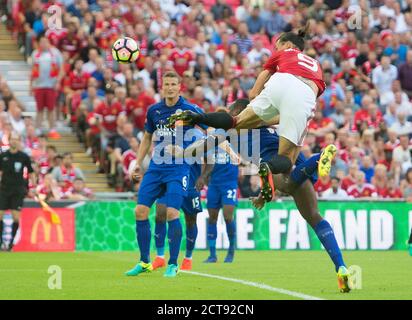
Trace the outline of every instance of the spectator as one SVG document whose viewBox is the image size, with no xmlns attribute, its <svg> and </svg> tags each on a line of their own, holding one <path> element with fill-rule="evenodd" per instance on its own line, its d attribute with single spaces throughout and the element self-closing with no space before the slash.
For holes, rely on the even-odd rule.
<svg viewBox="0 0 412 320">
<path fill-rule="evenodd" d="M 406 58 L 406 62 L 402 64 L 399 66 L 399 70 L 398 79 L 399 79 L 401 84 L 402 90 L 406 92 L 406 93 L 411 100 L 412 96 L 412 50 L 408 50 Z"/>
<path fill-rule="evenodd" d="M 412 122 L 408 121 L 407 122 L 406 115 L 404 112 L 398 112 L 396 121 L 394 122 L 390 128 L 398 135 L 408 135 L 412 134 Z"/>
<path fill-rule="evenodd" d="M 395 66 L 398 66 L 406 62 L 406 60 L 408 48 L 405 44 L 401 44 L 399 39 L 399 35 L 395 34 L 396 35 L 388 36 L 388 41 L 392 44 L 384 49 L 383 54 L 390 57 L 391 61 Z"/>
<path fill-rule="evenodd" d="M 387 191 L 387 186 L 388 180 L 387 171 L 386 167 L 382 164 L 377 164 L 374 169 L 374 175 L 372 178 L 371 183 L 375 186 L 377 193 L 379 197 L 386 197 Z"/>
<path fill-rule="evenodd" d="M 389 102 L 389 97 L 391 90 L 392 82 L 397 79 L 398 75 L 397 69 L 394 65 L 390 64 L 390 58 L 386 56 L 382 56 L 380 65 L 375 68 L 372 72 L 372 81 L 378 91 L 380 97 L 380 101 L 382 105 L 387 105 Z"/>
<path fill-rule="evenodd" d="M 405 173 L 411 166 L 412 168 L 412 160 L 411 153 L 412 147 L 409 143 L 409 139 L 408 135 L 402 135 L 399 139 L 399 146 L 395 147 L 393 150 L 393 160 L 395 164 L 395 166 L 400 168 L 402 173 Z"/>
<path fill-rule="evenodd" d="M 225 9 L 230 11 L 231 16 L 233 13 L 232 9 L 227 5 L 226 6 L 225 1 L 221 0 L 216 0 L 216 2 L 211 8 L 211 13 L 213 14 L 213 18 L 216 20 L 221 20 L 223 17 L 223 13 Z"/>
<path fill-rule="evenodd" d="M 271 55 L 271 51 L 263 46 L 262 40 L 260 39 L 255 39 L 253 43 L 253 49 L 251 50 L 247 53 L 247 57 L 249 61 L 249 63 L 252 67 L 256 67 L 259 66 L 264 55 L 270 56 Z"/>
<path fill-rule="evenodd" d="M 88 61 L 82 66 L 81 73 L 91 75 L 97 70 L 97 65 L 99 57 L 99 53 L 97 49 L 95 48 L 90 48 L 89 50 L 88 57 Z"/>
<path fill-rule="evenodd" d="M 177 73 L 181 76 L 183 76 L 183 72 L 194 66 L 195 62 L 194 63 L 195 57 L 193 52 L 185 47 L 185 38 L 182 36 L 177 36 L 177 43 L 176 48 L 172 50 L 170 55 L 168 59 Z"/>
<path fill-rule="evenodd" d="M 403 195 L 400 189 L 396 186 L 396 182 L 394 177 L 389 177 L 391 178 L 388 178 L 386 193 L 384 196 L 384 198 L 398 199 L 403 197 Z"/>
<path fill-rule="evenodd" d="M 356 172 L 355 180 L 356 178 L 356 183 L 348 188 L 347 193 L 350 197 L 351 196 L 355 198 L 372 197 L 377 197 L 377 193 L 375 188 L 372 184 L 366 183 L 365 182 L 365 173 L 361 171 Z"/>
<path fill-rule="evenodd" d="M 11 123 L 13 131 L 17 132 L 20 136 L 24 135 L 25 133 L 26 128 L 24 120 L 22 117 L 22 111 L 19 106 L 16 100 L 12 99 L 9 103 L 9 109 L 7 113 L 8 115 L 8 121 Z"/>
<path fill-rule="evenodd" d="M 122 171 L 123 175 L 122 176 L 124 183 L 123 187 L 127 188 L 126 189 L 131 191 L 133 186 L 132 187 L 132 182 L 131 182 L 129 173 L 132 168 L 133 170 L 133 161 L 136 161 L 137 157 L 137 153 L 140 145 L 139 141 L 136 137 L 132 137 L 128 140 L 130 147 L 131 148 L 122 153 L 121 157 Z"/>
<path fill-rule="evenodd" d="M 251 49 L 253 45 L 252 39 L 249 35 L 248 28 L 247 24 L 243 22 L 239 24 L 238 28 L 238 32 L 235 37 L 233 41 L 235 43 L 238 45 L 240 53 L 245 56 Z"/>
<path fill-rule="evenodd" d="M 82 171 L 78 168 L 74 167 L 73 162 L 73 156 L 71 152 L 66 152 L 63 157 L 62 165 L 54 168 L 52 172 L 52 175 L 62 189 L 63 192 L 67 192 L 73 185 L 75 178 L 85 179 Z"/>
<path fill-rule="evenodd" d="M 313 0 L 313 5 L 310 6 L 308 10 L 308 18 L 313 19 L 314 19 L 320 22 L 323 21 L 328 10 L 328 6 L 325 4 L 323 0 L 315 0 L 314 2 Z"/>
<path fill-rule="evenodd" d="M 94 199 L 94 195 L 91 189 L 87 188 L 85 184 L 84 179 L 80 178 L 75 178 L 73 184 L 64 194 L 64 198 L 72 200 L 90 200 Z"/>
<path fill-rule="evenodd" d="M 362 165 L 360 169 L 365 175 L 365 178 L 367 183 L 371 183 L 371 180 L 374 175 L 375 172 L 374 171 L 373 162 L 371 156 L 364 156 L 362 159 Z"/>
<path fill-rule="evenodd" d="M 401 192 L 406 200 L 409 202 L 412 202 L 412 168 L 409 168 L 406 173 L 405 175 L 405 179 L 401 181 Z"/>
<path fill-rule="evenodd" d="M 260 10 L 259 6 L 254 6 L 252 10 L 251 15 L 247 18 L 246 22 L 248 29 L 249 33 L 254 34 L 258 33 L 262 33 L 264 30 L 264 21 L 261 17 L 260 14 Z"/>
<path fill-rule="evenodd" d="M 340 179 L 337 177 L 332 177 L 331 180 L 331 187 L 323 192 L 322 197 L 323 199 L 332 200 L 340 200 L 347 199 L 348 195 L 345 190 L 342 189 L 340 185 Z"/>
<path fill-rule="evenodd" d="M 344 92 L 341 86 L 337 83 L 332 81 L 332 70 L 324 70 L 324 79 L 326 86 L 326 88 L 323 94 L 320 98 L 320 101 L 323 115 L 326 117 L 333 113 L 335 108 L 338 101 L 343 101 L 345 97 Z"/>
<path fill-rule="evenodd" d="M 56 105 L 57 91 L 59 88 L 60 82 L 63 76 L 62 64 L 63 64 L 62 56 L 59 50 L 51 46 L 49 40 L 44 36 L 40 36 L 38 39 L 38 49 L 35 50 L 32 55 L 32 63 L 33 63 L 30 81 L 30 87 L 33 92 L 36 102 L 37 109 L 36 120 L 36 127 L 41 129 L 43 119 L 44 109 L 48 109 L 48 119 L 50 133 L 55 130 L 54 110 Z"/>
<path fill-rule="evenodd" d="M 318 194 L 319 197 L 322 197 L 324 192 L 329 189 L 330 189 L 332 185 L 331 178 L 330 176 L 325 176 L 327 177 L 319 177 L 319 178 L 315 184 L 314 186 L 315 190 Z"/>
<path fill-rule="evenodd" d="M 357 162 L 352 162 L 349 167 L 349 173 L 347 176 L 343 178 L 342 183 L 341 185 L 343 190 L 347 191 L 349 187 L 355 184 L 356 182 L 356 176 L 359 169 Z"/>
<path fill-rule="evenodd" d="M 316 136 L 316 140 L 319 144 L 322 143 L 326 134 L 335 130 L 336 128 L 335 124 L 334 123 L 330 118 L 324 117 L 323 118 L 322 112 L 320 108 L 318 108 L 315 113 L 315 115 L 313 119 L 309 124 L 308 128 L 308 132 Z"/>
<path fill-rule="evenodd" d="M 52 174 L 46 174 L 44 177 L 43 181 L 36 188 L 36 195 L 41 199 L 45 201 L 54 201 L 59 200 L 63 197 L 62 188 L 58 185 L 57 181 L 53 178 Z"/>
<path fill-rule="evenodd" d="M 273 2 L 271 5 L 271 12 L 269 17 L 265 24 L 265 29 L 268 36 L 272 38 L 272 37 L 277 35 L 278 34 L 283 31 L 286 26 L 286 22 L 282 16 L 279 12 L 279 8 L 277 3 Z"/>
</svg>

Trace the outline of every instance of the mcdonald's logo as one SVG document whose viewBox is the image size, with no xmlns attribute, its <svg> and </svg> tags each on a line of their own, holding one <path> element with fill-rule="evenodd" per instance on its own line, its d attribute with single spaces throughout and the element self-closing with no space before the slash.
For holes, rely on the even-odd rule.
<svg viewBox="0 0 412 320">
<path fill-rule="evenodd" d="M 59 244 L 63 244 L 64 240 L 64 237 L 62 228 L 61 224 L 53 224 L 53 225 L 44 218 L 45 217 L 39 216 L 34 222 L 32 226 L 31 235 L 30 240 L 31 244 L 36 244 L 38 240 L 39 227 L 41 224 L 43 228 L 44 240 L 45 243 L 49 243 L 51 240 L 51 235 L 52 227 L 55 226 L 56 228 L 57 236 L 57 240 Z"/>
</svg>

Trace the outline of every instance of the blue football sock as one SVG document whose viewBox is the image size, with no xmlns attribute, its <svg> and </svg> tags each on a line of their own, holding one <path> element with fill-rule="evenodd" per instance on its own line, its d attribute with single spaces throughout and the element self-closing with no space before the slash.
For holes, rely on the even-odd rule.
<svg viewBox="0 0 412 320">
<path fill-rule="evenodd" d="M 137 219 L 136 224 L 136 228 L 137 240 L 140 252 L 141 258 L 140 260 L 145 263 L 149 263 L 150 261 L 150 250 L 151 232 L 150 227 L 149 220 L 138 221 Z"/>
<path fill-rule="evenodd" d="M 210 252 L 210 256 L 216 257 L 216 248 L 217 230 L 217 224 L 215 223 L 208 223 L 207 232 L 207 236 L 209 247 Z"/>
<path fill-rule="evenodd" d="M 179 254 L 182 237 L 182 226 L 179 218 L 167 222 L 169 223 L 168 224 L 168 237 L 170 254 L 170 258 L 168 264 L 173 264 L 177 265 L 177 261 Z"/>
<path fill-rule="evenodd" d="M 196 223 L 195 225 L 186 229 L 186 253 L 185 257 L 187 258 L 191 258 L 192 256 L 193 250 L 195 246 L 196 238 L 197 238 L 198 230 Z"/>
<path fill-rule="evenodd" d="M 155 240 L 157 255 L 161 257 L 164 256 L 164 250 L 166 234 L 166 223 L 164 222 L 156 222 L 155 227 Z"/>
<path fill-rule="evenodd" d="M 317 173 L 318 166 L 318 162 L 320 158 L 320 153 L 314 155 L 308 159 L 304 162 L 296 166 L 292 171 L 290 175 L 292 180 L 297 184 L 299 185 L 303 184 L 306 180 L 310 178 L 316 173 Z"/>
<path fill-rule="evenodd" d="M 340 266 L 345 266 L 343 259 L 342 254 L 337 242 L 332 228 L 326 220 L 323 220 L 317 224 L 314 229 L 319 239 L 329 255 L 335 265 L 336 272 Z"/>
<path fill-rule="evenodd" d="M 232 252 L 235 250 L 236 240 L 236 225 L 235 220 L 230 221 L 232 222 L 226 222 L 226 228 L 229 241 L 229 251 Z"/>
</svg>

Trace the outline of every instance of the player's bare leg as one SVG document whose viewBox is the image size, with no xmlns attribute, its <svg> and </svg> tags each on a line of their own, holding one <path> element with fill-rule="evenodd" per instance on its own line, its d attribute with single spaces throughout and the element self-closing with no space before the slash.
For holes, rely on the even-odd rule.
<svg viewBox="0 0 412 320">
<path fill-rule="evenodd" d="M 226 256 L 224 262 L 227 263 L 232 263 L 234 259 L 234 256 L 236 244 L 236 223 L 234 220 L 234 216 L 235 206 L 231 205 L 224 205 L 223 208 L 223 213 L 226 226 L 227 233 L 229 240 L 229 248 Z"/>
<path fill-rule="evenodd" d="M 125 273 L 128 276 L 136 276 L 142 273 L 149 272 L 153 270 L 152 264 L 150 262 L 150 244 L 151 236 L 150 225 L 148 219 L 150 208 L 146 206 L 142 205 L 137 205 L 135 210 L 136 224 L 136 228 L 137 240 L 140 253 L 140 260 L 135 267 Z"/>
<path fill-rule="evenodd" d="M 192 268 L 192 253 L 194 248 L 197 235 L 197 214 L 186 214 L 185 212 L 186 232 L 186 252 L 185 257 L 182 262 L 181 269 L 184 270 L 191 270 Z M 192 230 L 192 234 L 191 236 L 189 230 Z"/>
<path fill-rule="evenodd" d="M 167 266 L 166 265 L 164 254 L 165 241 L 166 233 L 167 211 L 167 207 L 165 205 L 157 203 L 156 206 L 155 228 L 155 232 L 154 234 L 156 247 L 157 255 L 152 264 L 154 270 L 160 268 Z"/>
<path fill-rule="evenodd" d="M 313 185 L 308 179 L 303 184 L 298 185 L 289 179 L 285 179 L 284 175 L 279 174 L 277 175 L 273 175 L 273 181 L 277 186 L 277 190 L 283 193 L 290 194 L 293 198 L 298 209 L 302 216 L 313 229 L 316 233 L 319 239 L 326 249 L 330 257 L 334 263 L 338 279 L 338 287 L 341 292 L 349 292 L 349 273 L 344 263 L 343 258 L 332 229 L 328 222 L 321 217 L 319 212 L 317 198 Z M 261 195 L 257 198 L 252 199 L 253 204 L 260 210 L 264 205 L 264 200 Z"/>
<path fill-rule="evenodd" d="M 247 129 L 256 128 L 260 125 L 261 125 L 263 121 L 262 120 L 255 112 L 252 108 L 252 107 L 248 106 L 238 115 L 234 117 L 236 125 L 235 124 L 235 129 Z"/>
<path fill-rule="evenodd" d="M 217 261 L 216 249 L 217 227 L 217 221 L 219 213 L 220 208 L 208 208 L 209 217 L 207 231 L 207 238 L 209 246 L 210 254 L 208 258 L 203 262 L 207 263 L 216 263 Z"/>
</svg>

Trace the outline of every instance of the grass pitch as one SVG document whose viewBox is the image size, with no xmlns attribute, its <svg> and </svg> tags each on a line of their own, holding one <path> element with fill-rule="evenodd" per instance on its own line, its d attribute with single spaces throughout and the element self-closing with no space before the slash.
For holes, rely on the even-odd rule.
<svg viewBox="0 0 412 320">
<path fill-rule="evenodd" d="M 0 252 L 0 299 L 151 299 L 155 300 L 166 299 L 201 299 L 205 300 L 234 299 L 279 299 L 286 300 L 300 298 L 248 285 L 186 273 L 182 273 L 173 279 L 163 278 L 164 269 L 134 277 L 126 277 L 123 273 L 136 264 L 137 252 L 107 252 L 103 253 L 89 252 L 67 253 L 14 253 Z M 232 264 L 223 263 L 225 252 L 218 252 L 219 260 L 217 264 L 202 264 L 208 253 L 204 251 L 196 251 L 193 258 L 193 271 L 213 275 L 258 283 L 324 299 L 412 299 L 412 257 L 406 252 L 397 251 L 371 252 L 343 252 L 345 260 L 348 265 L 359 265 L 362 269 L 362 290 L 352 290 L 349 294 L 339 293 L 333 265 L 326 253 L 321 251 L 238 251 Z M 48 268 L 52 265 L 60 266 L 62 273 L 62 289 L 52 290 L 48 288 L 49 277 Z"/>
</svg>

